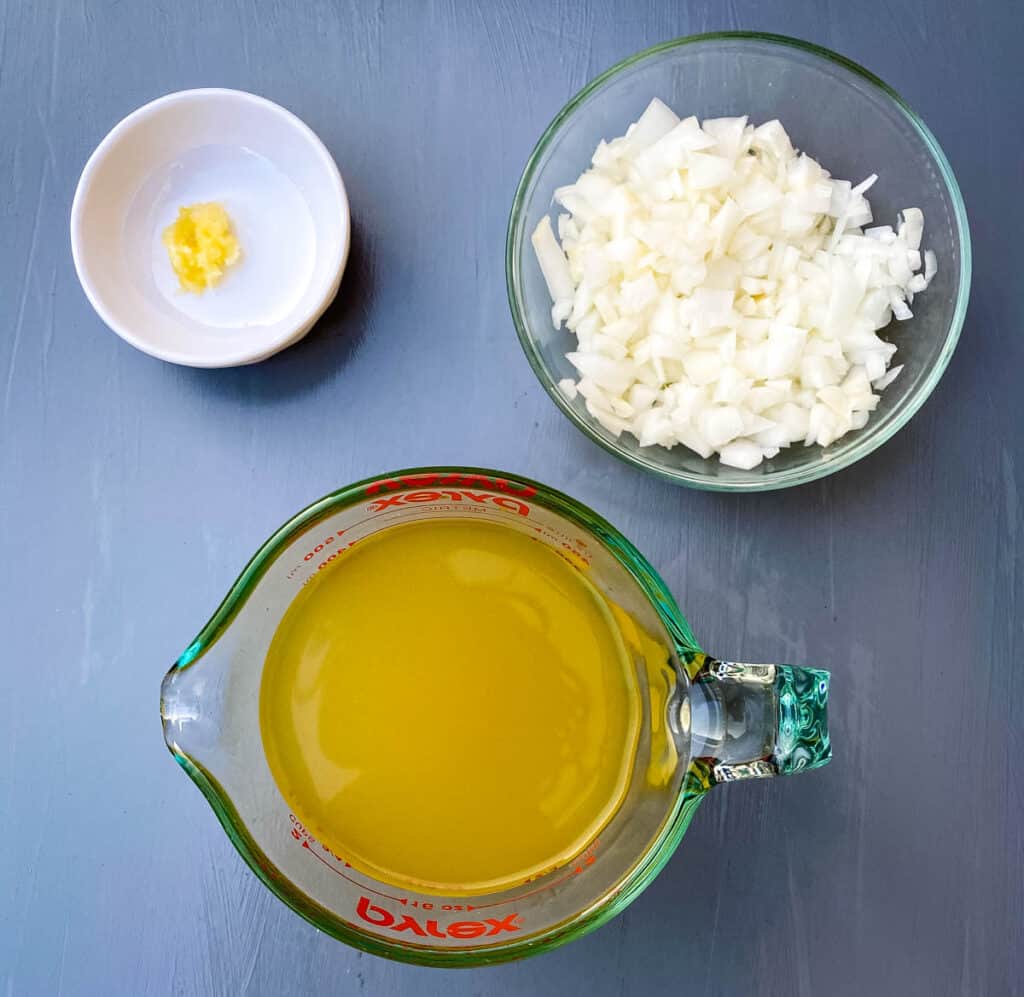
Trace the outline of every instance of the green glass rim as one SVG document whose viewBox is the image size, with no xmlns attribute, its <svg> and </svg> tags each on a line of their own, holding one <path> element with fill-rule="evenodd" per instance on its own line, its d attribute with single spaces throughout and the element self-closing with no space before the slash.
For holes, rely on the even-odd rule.
<svg viewBox="0 0 1024 997">
<path fill-rule="evenodd" d="M 767 491 L 805 484 L 837 472 L 875 451 L 906 425 L 926 401 L 941 378 L 955 350 L 966 315 L 970 291 L 972 256 L 966 206 L 951 166 L 938 141 L 923 120 L 893 88 L 854 60 L 814 43 L 779 34 L 737 31 L 690 35 L 664 42 L 633 54 L 599 75 L 571 98 L 548 125 L 530 155 L 514 195 L 506 233 L 506 281 L 508 301 L 519 342 L 534 373 L 551 399 L 582 433 L 617 458 L 668 481 L 701 490 L 737 493 Z M 597 431 L 591 421 L 572 406 L 553 380 L 529 333 L 521 296 L 520 250 L 525 238 L 524 200 L 548 147 L 566 122 L 587 99 L 609 81 L 640 62 L 678 48 L 716 41 L 757 42 L 814 55 L 850 71 L 888 98 L 910 124 L 933 157 L 951 199 L 960 251 L 957 298 L 942 350 L 919 388 L 883 427 L 832 458 L 807 467 L 798 467 L 759 479 L 725 481 L 681 470 L 670 470 L 659 463 L 623 449 Z"/>
<path fill-rule="evenodd" d="M 675 851 L 703 795 L 680 793 L 658 836 L 619 888 L 577 915 L 536 936 L 491 946 L 464 950 L 392 944 L 343 921 L 292 884 L 275 866 L 251 835 L 237 810 L 215 776 L 175 745 L 167 734 L 165 721 L 165 737 L 171 754 L 202 792 L 235 848 L 264 885 L 290 908 L 321 931 L 358 949 L 394 960 L 437 967 L 467 967 L 510 961 L 529 955 L 544 952 L 591 932 L 618 914 L 647 887 Z M 367 487 L 379 481 L 430 474 L 479 475 L 502 479 L 537 489 L 530 501 L 572 520 L 597 538 L 629 573 L 650 600 L 681 654 L 701 650 L 667 585 L 638 549 L 607 520 L 571 497 L 544 484 L 518 474 L 477 467 L 439 466 L 410 468 L 375 475 L 335 491 L 310 504 L 277 529 L 256 551 L 208 622 L 171 667 L 164 679 L 165 686 L 180 671 L 196 666 L 231 623 L 270 566 L 292 541 L 328 516 L 365 500 Z M 161 719 L 165 716 L 161 697 Z"/>
</svg>

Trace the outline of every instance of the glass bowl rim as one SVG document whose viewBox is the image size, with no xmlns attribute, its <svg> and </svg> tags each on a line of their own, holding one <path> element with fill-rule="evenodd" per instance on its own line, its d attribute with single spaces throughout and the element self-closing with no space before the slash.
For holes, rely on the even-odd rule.
<svg viewBox="0 0 1024 997">
<path fill-rule="evenodd" d="M 839 471 L 878 449 L 906 424 L 928 399 L 947 367 L 959 339 L 968 306 L 972 266 L 971 243 L 965 203 L 948 159 L 927 125 L 892 87 L 856 62 L 825 47 L 785 35 L 758 32 L 728 31 L 684 36 L 652 46 L 623 59 L 593 79 L 565 104 L 541 135 L 529 157 L 514 196 L 506 232 L 506 282 L 509 305 L 519 342 L 535 375 L 556 405 L 588 438 L 619 459 L 667 481 L 701 490 L 738 493 L 770 491 L 808 483 Z M 562 128 L 588 98 L 625 71 L 639 63 L 688 46 L 721 41 L 764 43 L 810 55 L 846 69 L 876 90 L 898 110 L 924 144 L 936 164 L 951 201 L 960 254 L 959 281 L 954 309 L 941 350 L 922 383 L 879 431 L 854 442 L 834 457 L 819 457 L 812 463 L 767 477 L 725 481 L 701 474 L 668 468 L 659 461 L 625 451 L 618 444 L 599 433 L 591 421 L 573 407 L 556 384 L 532 339 L 522 300 L 519 258 L 525 235 L 524 201 L 545 153 Z"/>
<path fill-rule="evenodd" d="M 166 673 L 161 691 L 161 712 L 166 743 L 170 753 L 202 793 L 233 845 L 256 876 L 275 896 L 310 924 L 337 940 L 368 953 L 416 965 L 459 968 L 506 962 L 545 952 L 590 933 L 624 910 L 652 881 L 675 852 L 707 790 L 692 794 L 681 788 L 659 832 L 616 891 L 607 894 L 571 918 L 524 939 L 473 949 L 450 949 L 403 945 L 359 930 L 295 887 L 263 851 L 215 775 L 169 740 L 163 706 L 164 689 L 177 673 L 197 665 L 225 632 L 272 563 L 299 536 L 331 514 L 365 500 L 367 487 L 383 481 L 434 474 L 453 474 L 501 479 L 537 489 L 532 500 L 579 524 L 605 546 L 633 578 L 652 605 L 680 653 L 700 650 L 688 623 L 666 583 L 637 547 L 604 517 L 562 491 L 518 473 L 471 466 L 440 464 L 381 472 L 331 492 L 294 514 L 262 543 L 239 574 L 215 612 Z"/>
</svg>

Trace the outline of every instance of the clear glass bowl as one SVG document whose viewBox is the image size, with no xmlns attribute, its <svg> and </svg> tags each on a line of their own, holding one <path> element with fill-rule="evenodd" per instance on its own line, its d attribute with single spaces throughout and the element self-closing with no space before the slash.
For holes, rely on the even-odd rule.
<svg viewBox="0 0 1024 997">
<path fill-rule="evenodd" d="M 880 446 L 910 419 L 935 387 L 955 348 L 967 307 L 971 265 L 970 240 L 964 203 L 949 163 L 929 129 L 894 91 L 864 68 L 830 51 L 787 37 L 748 33 L 723 33 L 681 38 L 641 52 L 603 73 L 571 100 L 546 129 L 530 158 L 515 195 L 507 235 L 506 266 L 510 306 L 521 344 L 539 380 L 563 412 L 590 437 L 618 457 L 669 480 L 696 488 L 726 491 L 760 491 L 806 483 L 846 467 Z M 632 436 L 615 437 L 587 413 L 582 397 L 570 402 L 557 387 L 558 380 L 576 375 L 565 355 L 576 343 L 569 330 L 552 328 L 550 299 L 528 237 L 542 216 L 551 210 L 554 189 L 574 181 L 587 167 L 599 141 L 621 135 L 655 96 L 682 116 L 710 117 L 746 114 L 756 124 L 778 117 L 798 148 L 818 159 L 832 174 L 856 182 L 874 172 L 880 177 L 870 194 L 876 224 L 895 224 L 898 210 L 919 206 L 925 215 L 924 247 L 937 253 L 938 273 L 928 290 L 914 299 L 912 320 L 893 324 L 880 334 L 899 346 L 894 362 L 905 365 L 902 374 L 885 392 L 868 425 L 825 448 L 795 444 L 750 472 L 720 465 L 716 456 L 706 460 L 686 448 L 640 447 Z"/>
</svg>

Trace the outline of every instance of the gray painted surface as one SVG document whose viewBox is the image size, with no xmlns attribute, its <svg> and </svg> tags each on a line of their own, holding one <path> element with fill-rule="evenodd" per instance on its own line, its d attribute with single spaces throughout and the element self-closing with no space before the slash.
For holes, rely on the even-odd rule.
<svg viewBox="0 0 1024 997">
<path fill-rule="evenodd" d="M 1021 49 L 1024 31 L 1020 4 L 759 2 L 413 3 L 0 0 L 0 696 L 0 992 L 8 994 L 359 994 L 1002 995 L 1022 992 L 1024 690 L 1021 372 L 1024 366 Z M 258 544 L 291 513 L 328 490 L 376 471 L 427 462 L 478 463 L 534 475 L 583 499 L 622 528 L 662 571 L 706 645 L 722 656 L 826 665 L 833 670 L 835 762 L 813 775 L 718 790 L 700 811 L 677 857 L 628 913 L 588 939 L 524 964 L 462 973 L 405 968 L 346 949 L 295 917 L 257 883 L 162 744 L 157 713 L 158 681 Z M 931 402 L 884 450 L 835 478 L 791 492 L 732 498 L 675 489 L 617 463 L 575 431 L 541 392 L 516 344 L 505 300 L 502 238 L 514 185 L 532 144 L 561 103 L 592 76 L 637 48 L 684 33 L 739 27 L 794 33 L 837 49 L 872 68 L 917 107 L 944 145 L 967 197 L 975 241 L 974 297 L 959 350 Z M 294 109 L 322 135 L 347 180 L 357 235 L 339 300 L 307 341 L 257 368 L 216 372 L 175 368 L 138 354 L 101 326 L 79 290 L 70 259 L 66 224 L 76 176 L 95 143 L 127 111 L 160 94 L 203 84 L 255 90 Z"/>
</svg>

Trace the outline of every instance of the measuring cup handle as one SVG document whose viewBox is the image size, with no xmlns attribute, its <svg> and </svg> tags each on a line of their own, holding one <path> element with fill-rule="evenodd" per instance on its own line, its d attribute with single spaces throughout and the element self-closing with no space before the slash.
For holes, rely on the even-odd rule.
<svg viewBox="0 0 1024 997">
<path fill-rule="evenodd" d="M 703 769 L 709 784 L 788 774 L 825 765 L 832 755 L 827 721 L 828 671 L 773 664 L 756 665 L 719 661 L 700 653 L 690 663 L 691 684 L 687 719 L 691 734 L 691 757 Z"/>
</svg>

